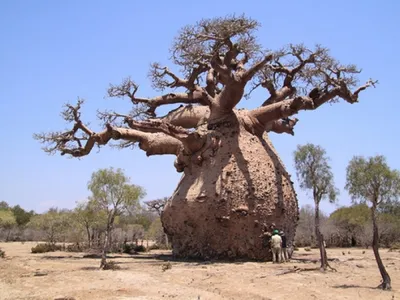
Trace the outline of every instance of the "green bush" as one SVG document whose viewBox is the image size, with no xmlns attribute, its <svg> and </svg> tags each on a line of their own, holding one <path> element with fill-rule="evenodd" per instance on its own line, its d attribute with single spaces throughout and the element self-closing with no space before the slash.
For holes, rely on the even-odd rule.
<svg viewBox="0 0 400 300">
<path fill-rule="evenodd" d="M 5 251 L 1 249 L 0 250 L 0 258 L 5 258 Z"/>
<path fill-rule="evenodd" d="M 123 245 L 123 251 L 121 252 L 129 254 L 134 254 L 138 252 L 146 252 L 147 250 L 143 245 L 129 244 L 128 243 Z"/>
<path fill-rule="evenodd" d="M 311 248 L 309 247 L 305 247 L 304 249 L 305 251 L 310 252 L 311 250 Z"/>
<path fill-rule="evenodd" d="M 81 244 L 75 243 L 77 244 L 72 244 L 67 246 L 66 249 L 67 252 L 83 252 L 83 250 L 81 246 L 79 245 Z"/>
<path fill-rule="evenodd" d="M 44 253 L 48 252 L 61 251 L 62 247 L 58 245 L 46 243 L 47 244 L 38 244 L 34 247 L 31 248 L 31 252 L 34 253 Z"/>
<path fill-rule="evenodd" d="M 137 245 L 134 247 L 134 251 L 139 252 L 145 252 L 147 251 L 146 247 L 145 247 L 142 245 Z"/>
</svg>

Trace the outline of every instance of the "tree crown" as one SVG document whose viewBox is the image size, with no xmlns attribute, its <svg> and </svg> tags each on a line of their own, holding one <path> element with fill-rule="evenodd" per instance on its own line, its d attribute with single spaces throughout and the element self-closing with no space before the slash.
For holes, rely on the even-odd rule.
<svg viewBox="0 0 400 300">
<path fill-rule="evenodd" d="M 295 166 L 301 189 L 311 189 L 313 192 L 314 200 L 318 202 L 326 197 L 331 202 L 335 201 L 339 191 L 335 188 L 334 183 L 333 174 L 328 163 L 329 158 L 327 157 L 326 152 L 321 146 L 310 144 L 299 145 L 294 153 Z"/>
<path fill-rule="evenodd" d="M 70 130 L 37 134 L 33 137 L 46 145 L 43 149 L 49 153 L 59 152 L 74 157 L 81 157 L 89 154 L 95 145 L 100 146 L 105 145 L 114 140 L 123 141 L 116 145 L 122 148 L 137 145 L 149 155 L 164 154 L 172 154 L 177 156 L 176 169 L 181 172 L 187 165 L 181 158 L 185 155 L 192 154 L 207 146 L 209 130 L 196 130 L 218 122 L 231 115 L 238 103 L 245 97 L 250 97 L 253 90 L 263 87 L 266 91 L 265 100 L 259 108 L 245 112 L 246 117 L 242 117 L 244 126 L 251 133 L 260 136 L 265 132 L 270 132 L 294 134 L 294 127 L 299 119 L 291 117 L 302 110 L 313 110 L 327 102 L 335 102 L 342 98 L 349 103 L 357 103 L 360 92 L 371 86 L 375 86 L 376 81 L 370 80 L 356 89 L 358 69 L 354 64 L 342 64 L 331 56 L 328 49 L 319 45 L 309 48 L 302 44 L 291 44 L 274 51 L 263 48 L 258 42 L 255 34 L 260 24 L 256 21 L 243 15 L 231 15 L 225 17 L 205 19 L 183 28 L 174 40 L 171 50 L 171 61 L 181 68 L 181 75 L 172 72 L 168 67 L 155 63 L 150 66 L 149 76 L 154 88 L 158 90 L 172 89 L 167 93 L 151 98 L 137 97 L 139 86 L 128 77 L 120 84 L 109 86 L 108 96 L 114 98 L 127 98 L 132 104 L 132 110 L 124 115 L 113 111 L 97 112 L 106 129 L 97 133 L 81 120 L 81 108 L 84 101 L 80 98 L 76 106 L 67 104 L 61 115 L 65 121 L 73 124 Z M 163 117 L 157 117 L 156 111 L 158 107 L 170 104 L 182 104 L 179 108 L 171 111 Z"/>
<path fill-rule="evenodd" d="M 118 214 L 124 209 L 134 206 L 138 206 L 141 198 L 145 196 L 145 192 L 143 188 L 129 183 L 129 178 L 125 175 L 121 169 L 107 168 L 109 169 L 101 169 L 93 173 L 91 179 L 88 184 L 88 189 L 92 192 L 91 203 L 90 205 L 98 206 L 106 211 L 113 210 Z"/>
<path fill-rule="evenodd" d="M 351 196 L 353 201 L 360 200 L 363 202 L 369 201 L 376 205 L 398 199 L 400 192 L 400 172 L 397 170 L 392 170 L 388 165 L 385 157 L 381 155 L 367 158 L 360 156 L 353 157 L 348 166 L 346 172 L 346 184 L 345 188 Z"/>
</svg>

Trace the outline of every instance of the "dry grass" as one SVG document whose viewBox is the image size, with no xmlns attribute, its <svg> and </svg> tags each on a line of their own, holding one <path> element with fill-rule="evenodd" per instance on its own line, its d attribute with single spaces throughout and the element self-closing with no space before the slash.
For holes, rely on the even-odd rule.
<svg viewBox="0 0 400 300">
<path fill-rule="evenodd" d="M 99 259 L 83 258 L 84 253 L 74 253 L 58 252 L 39 254 L 31 254 L 30 249 L 36 243 L 0 243 L 0 247 L 6 251 L 8 257 L 0 261 L 0 299 L 88 299 L 164 299 L 168 298 L 179 299 L 289 299 L 303 300 L 314 299 L 400 299 L 400 257 L 398 252 L 381 251 L 387 269 L 392 278 L 393 291 L 385 292 L 374 288 L 380 283 L 380 276 L 371 250 L 352 249 L 350 254 L 342 255 L 343 249 L 327 249 L 329 259 L 336 258 L 330 264 L 338 269 L 338 273 L 328 272 L 323 274 L 317 271 L 283 273 L 291 269 L 311 269 L 318 266 L 313 262 L 295 261 L 285 264 L 259 263 L 251 262 L 221 263 L 177 262 L 168 257 L 164 260 L 153 258 L 146 254 L 132 256 L 119 254 L 109 260 L 121 267 L 121 270 L 107 271 L 99 270 Z M 318 251 L 305 252 L 303 248 L 293 254 L 298 258 L 313 260 L 317 259 Z M 163 267 L 170 260 L 171 267 L 163 273 Z M 169 253 L 154 250 L 152 253 Z"/>
</svg>

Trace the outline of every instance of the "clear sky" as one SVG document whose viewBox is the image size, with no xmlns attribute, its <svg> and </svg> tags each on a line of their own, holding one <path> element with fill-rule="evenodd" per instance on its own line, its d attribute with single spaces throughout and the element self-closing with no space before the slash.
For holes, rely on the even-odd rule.
<svg viewBox="0 0 400 300">
<path fill-rule="evenodd" d="M 385 154 L 391 167 L 400 169 L 399 150 L 399 123 L 397 119 L 400 108 L 399 89 L 400 2 L 396 0 L 375 1 L 369 0 L 339 0 L 335 1 L 305 0 L 269 1 L 265 0 L 229 1 L 127 1 L 86 1 L 2 0 L 0 4 L 0 142 L 0 200 L 41 212 L 52 206 L 72 208 L 76 201 L 85 199 L 88 194 L 86 184 L 94 170 L 111 166 L 123 168 L 135 184 L 142 185 L 147 191 L 146 200 L 171 195 L 181 175 L 174 170 L 172 156 L 147 157 L 139 150 L 113 150 L 106 148 L 80 160 L 46 155 L 31 135 L 35 132 L 63 129 L 65 125 L 58 114 L 64 102 L 74 102 L 78 96 L 87 100 L 83 113 L 85 118 L 92 121 L 93 126 L 99 125 L 95 118 L 96 109 L 114 108 L 123 112 L 129 109 L 129 101 L 104 99 L 108 83 L 118 83 L 129 74 L 140 86 L 140 96 L 155 96 L 147 77 L 148 65 L 156 60 L 167 65 L 169 54 L 168 50 L 173 38 L 181 27 L 203 18 L 243 13 L 260 21 L 263 26 L 259 31 L 259 39 L 266 48 L 275 49 L 289 43 L 304 43 L 310 46 L 319 43 L 330 48 L 333 55 L 344 63 L 355 63 L 363 69 L 359 79 L 363 82 L 372 77 L 380 82 L 376 89 L 370 89 L 362 93 L 358 104 L 341 103 L 324 106 L 315 111 L 300 113 L 295 136 L 271 134 L 271 138 L 286 166 L 295 179 L 292 154 L 298 144 L 310 142 L 324 146 L 330 157 L 337 187 L 342 191 L 337 205 L 348 205 L 351 201 L 344 190 L 346 165 L 353 155 Z M 242 100 L 241 107 L 253 108 L 261 104 L 266 95 L 261 90 L 250 100 Z M 313 202 L 296 184 L 300 205 Z M 334 210 L 336 205 L 324 204 L 321 208 L 328 213 Z M 158 113 L 165 113 L 167 109 L 159 109 Z"/>
</svg>

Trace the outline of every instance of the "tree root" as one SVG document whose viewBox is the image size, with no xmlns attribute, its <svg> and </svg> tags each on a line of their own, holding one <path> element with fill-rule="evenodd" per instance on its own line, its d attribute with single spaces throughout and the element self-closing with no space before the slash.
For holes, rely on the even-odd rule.
<svg viewBox="0 0 400 300">
<path fill-rule="evenodd" d="M 295 267 L 292 269 L 286 270 L 280 273 L 275 274 L 277 275 L 277 276 L 294 273 L 297 273 L 311 271 L 321 271 L 321 269 L 324 271 L 322 268 L 319 267 L 315 268 L 301 268 Z M 337 271 L 336 269 L 332 267 L 328 264 L 327 267 L 334 272 L 338 272 Z"/>
<path fill-rule="evenodd" d="M 391 289 L 391 285 L 388 283 L 382 282 L 378 287 L 377 285 L 377 289 L 381 289 L 383 290 L 390 291 Z"/>
<path fill-rule="evenodd" d="M 293 273 L 297 273 L 311 271 L 317 271 L 320 269 L 318 268 L 301 268 L 293 267 L 295 268 L 291 269 L 276 274 L 277 276 Z"/>
<path fill-rule="evenodd" d="M 320 262 L 320 259 L 314 259 L 298 258 L 293 258 L 292 256 L 291 261 L 297 261 L 305 263 L 315 263 Z M 339 261 L 339 259 L 335 258 L 332 258 L 328 259 L 328 261 Z"/>
<path fill-rule="evenodd" d="M 333 268 L 327 261 L 327 264 L 326 264 L 328 268 L 334 272 L 337 272 L 337 269 Z"/>
</svg>

